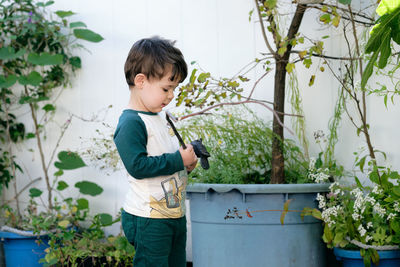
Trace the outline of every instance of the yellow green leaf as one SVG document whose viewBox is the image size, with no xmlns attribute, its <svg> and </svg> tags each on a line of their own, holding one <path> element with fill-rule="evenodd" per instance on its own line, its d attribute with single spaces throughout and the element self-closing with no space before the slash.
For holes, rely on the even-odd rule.
<svg viewBox="0 0 400 267">
<path fill-rule="evenodd" d="M 67 220 L 63 220 L 61 221 L 57 224 L 61 227 L 66 228 L 69 224 L 70 222 Z"/>
</svg>

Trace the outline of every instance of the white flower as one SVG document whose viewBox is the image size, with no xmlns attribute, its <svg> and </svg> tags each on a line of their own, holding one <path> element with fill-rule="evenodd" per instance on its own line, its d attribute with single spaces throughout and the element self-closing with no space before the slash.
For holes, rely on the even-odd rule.
<svg viewBox="0 0 400 267">
<path fill-rule="evenodd" d="M 366 238 L 366 242 L 367 242 L 372 239 L 373 239 L 371 236 L 367 235 Z"/>
<path fill-rule="evenodd" d="M 342 209 L 339 205 L 331 207 L 323 211 L 321 216 L 325 223 L 327 223 L 329 227 L 330 227 L 335 224 L 335 220 L 333 219 L 338 216 L 338 212 Z M 334 218 L 331 217 L 333 216 Z"/>
<path fill-rule="evenodd" d="M 337 182 L 332 183 L 329 187 L 330 191 L 332 191 L 334 187 L 339 187 L 339 183 Z"/>
<path fill-rule="evenodd" d="M 309 167 L 309 171 L 314 171 L 315 169 L 316 158 L 312 157 L 310 158 Z"/>
<path fill-rule="evenodd" d="M 353 213 L 352 216 L 353 219 L 357 221 L 363 218 L 362 217 L 361 215 L 357 213 Z"/>
<path fill-rule="evenodd" d="M 366 231 L 362 225 L 360 225 L 357 229 L 362 237 L 363 236 L 366 234 Z"/>
<path fill-rule="evenodd" d="M 368 222 L 367 225 L 367 229 L 372 228 L 370 227 L 374 227 L 373 226 L 372 222 Z"/>
<path fill-rule="evenodd" d="M 396 214 L 392 213 L 390 213 L 387 218 L 387 220 L 391 220 L 392 218 L 396 217 Z"/>
<path fill-rule="evenodd" d="M 326 203 L 325 198 L 324 196 L 318 193 L 316 199 L 317 200 L 319 201 L 319 208 L 322 209 L 326 207 Z"/>
<path fill-rule="evenodd" d="M 400 212 L 400 203 L 397 201 L 395 201 L 394 204 L 394 208 L 396 212 Z"/>
<path fill-rule="evenodd" d="M 377 204 L 373 206 L 373 210 L 377 213 L 379 214 L 379 216 L 383 218 L 385 216 L 386 212 L 386 210 L 382 207 L 381 207 L 380 203 L 375 203 Z"/>
<path fill-rule="evenodd" d="M 375 185 L 372 191 L 373 193 L 378 194 L 382 194 L 383 192 L 383 190 L 379 188 L 380 187 L 376 185 L 376 187 Z"/>
</svg>

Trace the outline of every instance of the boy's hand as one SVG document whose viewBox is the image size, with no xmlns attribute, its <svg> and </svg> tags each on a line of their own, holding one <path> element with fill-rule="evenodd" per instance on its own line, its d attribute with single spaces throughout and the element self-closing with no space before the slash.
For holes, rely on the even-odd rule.
<svg viewBox="0 0 400 267">
<path fill-rule="evenodd" d="M 197 158 L 192 145 L 190 144 L 186 144 L 187 149 L 183 149 L 183 147 L 180 147 L 179 150 L 180 153 L 183 161 L 183 165 L 186 166 L 190 166 L 197 162 Z"/>
<path fill-rule="evenodd" d="M 196 158 L 196 160 L 192 165 L 186 166 L 186 168 L 189 173 L 196 167 L 197 163 L 198 160 Z"/>
</svg>

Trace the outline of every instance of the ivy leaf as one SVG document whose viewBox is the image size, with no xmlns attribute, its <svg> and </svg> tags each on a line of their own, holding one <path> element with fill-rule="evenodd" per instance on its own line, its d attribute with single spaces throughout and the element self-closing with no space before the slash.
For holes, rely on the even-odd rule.
<svg viewBox="0 0 400 267">
<path fill-rule="evenodd" d="M 15 75 L 10 75 L 6 77 L 2 75 L 0 75 L 0 88 L 8 88 L 12 86 L 16 83 L 17 79 L 17 76 Z"/>
<path fill-rule="evenodd" d="M 79 155 L 77 153 L 68 151 L 62 151 L 58 153 L 58 158 L 60 161 L 55 162 L 54 165 L 56 167 L 63 170 L 71 170 L 79 168 L 86 166 L 86 165 Z"/>
<path fill-rule="evenodd" d="M 103 191 L 103 189 L 95 183 L 87 181 L 82 181 L 75 184 L 76 189 L 77 188 L 79 188 L 79 192 L 83 194 L 88 195 L 95 196 L 101 194 Z"/>
<path fill-rule="evenodd" d="M 28 191 L 30 192 L 29 196 L 32 198 L 39 197 L 43 192 L 40 190 L 36 188 L 32 188 Z"/>
<path fill-rule="evenodd" d="M 17 52 L 14 51 L 16 50 L 12 47 L 8 46 L 6 47 L 4 47 L 0 48 L 0 60 L 11 60 L 19 57 L 25 54 L 26 50 L 22 48 Z"/>
<path fill-rule="evenodd" d="M 89 208 L 89 204 L 88 200 L 84 198 L 81 198 L 77 200 L 78 208 L 80 210 L 88 209 Z"/>
<path fill-rule="evenodd" d="M 65 189 L 69 186 L 65 181 L 59 181 L 57 186 L 57 190 L 61 191 Z"/>
<path fill-rule="evenodd" d="M 32 63 L 32 64 L 44 66 L 47 65 L 55 65 L 62 64 L 63 62 L 63 55 L 59 54 L 54 54 L 54 55 L 47 52 L 44 52 L 40 54 L 40 55 L 36 53 L 30 53 L 28 56 L 28 62 Z"/>
<path fill-rule="evenodd" d="M 60 10 L 55 12 L 56 14 L 57 15 L 61 18 L 63 18 L 74 15 L 75 13 L 71 11 L 64 11 Z"/>
<path fill-rule="evenodd" d="M 351 4 L 351 0 L 339 0 L 340 3 L 346 5 L 347 5 Z"/>
<path fill-rule="evenodd" d="M 110 214 L 104 213 L 100 213 L 102 214 L 95 215 L 98 217 L 99 221 L 102 226 L 108 226 L 112 224 L 113 223 L 112 216 Z"/>
<path fill-rule="evenodd" d="M 36 71 L 32 71 L 29 75 L 25 76 L 20 76 L 18 80 L 21 85 L 28 85 L 37 86 L 41 83 L 43 79 L 41 75 Z"/>
<path fill-rule="evenodd" d="M 100 35 L 90 30 L 86 29 L 74 29 L 73 32 L 75 36 L 76 37 L 80 39 L 81 39 L 92 42 L 99 42 L 105 39 Z"/>
</svg>

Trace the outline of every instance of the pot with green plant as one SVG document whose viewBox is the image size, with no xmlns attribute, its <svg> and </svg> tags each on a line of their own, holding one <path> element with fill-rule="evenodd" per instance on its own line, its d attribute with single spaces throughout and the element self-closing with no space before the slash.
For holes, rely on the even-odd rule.
<svg viewBox="0 0 400 267">
<path fill-rule="evenodd" d="M 286 176 L 291 184 L 270 185 L 270 180 L 272 131 L 270 125 L 259 118 L 249 109 L 236 107 L 231 109 L 224 108 L 223 112 L 206 116 L 201 118 L 197 117 L 181 124 L 179 130 L 187 141 L 201 137 L 211 155 L 209 159 L 210 166 L 208 170 L 197 168 L 190 174 L 190 183 L 187 188 L 187 194 L 190 201 L 193 264 L 200 266 L 242 266 L 246 264 L 253 266 L 265 266 L 265 264 L 289 266 L 296 263 L 300 266 L 323 266 L 325 262 L 325 249 L 321 239 L 322 229 L 320 221 L 310 217 L 303 220 L 300 215 L 305 206 L 315 206 L 315 199 L 317 192 L 328 192 L 329 183 L 332 178 L 328 170 L 324 169 L 322 174 L 317 174 L 316 169 L 321 170 L 321 159 L 313 160 L 311 169 L 301 150 L 292 140 L 285 139 L 284 148 L 287 167 Z M 312 257 L 302 257 L 306 253 Z M 295 184 L 297 181 L 304 184 Z"/>
<path fill-rule="evenodd" d="M 400 5 L 399 1 L 381 0 L 376 12 L 380 17 L 372 29 L 365 48 L 366 53 L 372 54 L 364 71 L 362 67 L 362 59 L 360 56 L 358 69 L 352 65 L 348 70 L 349 74 L 346 79 L 342 79 L 343 92 L 348 95 L 351 103 L 355 105 L 359 121 L 353 119 L 353 114 L 348 114 L 353 122 L 357 129 L 357 134 L 365 137 L 367 148 L 367 153 L 361 152 L 356 153 L 355 167 L 359 168 L 360 175 L 365 177 L 364 182 L 355 175 L 352 183 L 346 182 L 336 183 L 332 185 L 328 194 L 318 196 L 320 212 L 313 210 L 324 223 L 323 239 L 329 248 L 334 248 L 335 255 L 346 267 L 361 266 L 400 266 L 400 223 L 399 219 L 400 211 L 400 174 L 387 165 L 383 166 L 377 162 L 386 161 L 388 157 L 385 153 L 373 146 L 371 135 L 371 128 L 367 119 L 366 96 L 378 94 L 384 96 L 384 102 L 387 107 L 388 94 L 392 94 L 392 103 L 394 96 L 399 94 L 397 90 L 392 91 L 387 88 L 385 79 L 380 79 L 378 84 L 382 86 L 382 89 L 374 89 L 375 86 L 367 83 L 373 72 L 375 64 L 379 72 L 389 77 L 389 83 L 396 82 L 397 62 L 393 62 L 393 55 L 397 53 L 391 49 L 391 42 L 400 43 L 397 35 L 398 29 L 398 21 L 400 17 Z M 360 86 L 362 90 L 354 86 L 356 77 L 361 81 Z M 359 56 L 361 49 L 357 43 L 356 49 Z M 382 154 L 383 160 L 376 155 Z"/>
<path fill-rule="evenodd" d="M 14 190 L 14 196 L 2 203 L 4 214 L 1 219 L 18 228 L 10 231 L 33 230 L 33 234 L 40 235 L 42 230 L 47 231 L 59 225 L 64 226 L 72 220 L 69 212 L 61 212 L 60 208 L 67 197 L 62 197 L 60 202 L 56 196 L 67 186 L 66 182 L 59 179 L 65 169 L 73 169 L 85 166 L 76 153 L 64 151 L 58 153 L 59 161 L 54 163 L 54 158 L 57 154 L 60 143 L 71 121 L 72 116 L 63 124 L 54 123 L 60 127 L 59 137 L 54 144 L 47 140 L 47 132 L 55 130 L 48 125 L 53 122 L 57 108 L 56 101 L 65 88 L 70 85 L 70 78 L 81 65 L 80 57 L 72 55 L 72 49 L 84 47 L 76 41 L 80 39 L 92 42 L 98 42 L 102 40 L 101 36 L 87 29 L 85 24 L 79 21 L 69 22 L 68 18 L 75 14 L 70 11 L 49 12 L 49 7 L 54 1 L 39 2 L 31 0 L 11 1 L 5 0 L 0 2 L 1 21 L 0 26 L 0 90 L 0 141 L 5 145 L 1 145 L 1 180 L 2 192 Z M 22 158 L 23 153 L 37 153 L 39 160 L 37 167 L 42 172 L 39 178 L 31 179 Z M 74 184 L 81 191 L 99 187 L 95 184 L 87 181 L 82 181 Z M 6 262 L 30 259 L 30 255 L 6 256 Z M 34 253 L 34 263 L 14 263 L 32 266 L 36 266 L 39 258 L 44 252 Z M 85 201 L 78 199 L 71 202 L 74 211 Z M 6 233 L 2 232 L 5 247 L 9 242 L 10 236 L 5 237 Z M 23 198 L 31 198 L 29 205 L 24 209 Z M 21 142 L 26 150 L 19 154 L 17 147 Z M 38 185 L 42 179 L 46 189 L 44 194 Z M 29 148 L 29 144 L 35 143 L 35 149 Z M 24 232 L 23 235 L 32 235 L 32 232 Z M 41 238 L 32 238 L 40 243 Z M 29 114 L 28 119 L 20 115 Z M 9 233 L 10 228 L 2 228 Z M 29 196 L 25 193 L 29 190 Z"/>
<path fill-rule="evenodd" d="M 259 158 L 257 154 L 247 153 L 245 144 L 249 143 L 246 130 L 248 126 L 241 128 L 239 123 L 233 127 L 234 131 L 240 129 L 242 133 L 236 134 L 236 141 L 243 146 L 232 152 L 227 148 L 222 154 L 225 159 L 218 162 L 215 167 L 220 169 L 215 172 L 233 182 L 238 174 L 247 177 L 249 182 L 270 182 L 270 193 L 281 202 L 270 207 L 262 207 L 248 203 L 265 185 L 224 186 L 211 184 L 195 184 L 188 187 L 191 205 L 192 223 L 203 222 L 202 226 L 192 225 L 194 264 L 198 261 L 209 266 L 229 263 L 230 266 L 240 266 L 246 264 L 257 266 L 265 266 L 266 258 L 275 260 L 275 265 L 290 266 L 322 266 L 326 265 L 323 244 L 317 233 L 322 233 L 322 226 L 316 219 L 312 222 L 320 226 L 303 231 L 304 235 L 310 234 L 316 245 L 313 254 L 311 249 L 307 250 L 310 242 L 295 243 L 286 235 L 293 221 L 287 217 L 290 224 L 281 226 L 280 216 L 285 216 L 289 210 L 301 212 L 309 204 L 316 207 L 315 199 L 318 193 L 329 191 L 329 183 L 323 186 L 314 184 L 298 185 L 306 177 L 317 177 L 320 172 L 312 173 L 321 168 L 326 176 L 337 178 L 343 174 L 343 169 L 336 163 L 334 149 L 339 136 L 337 130 L 343 111 L 343 97 L 340 96 L 335 109 L 335 115 L 329 125 L 330 131 L 326 147 L 315 162 L 309 159 L 308 152 L 308 142 L 305 132 L 305 121 L 301 106 L 301 99 L 296 73 L 297 63 L 301 63 L 307 68 L 320 62 L 315 71 L 310 77 L 309 86 L 314 84 L 317 72 L 324 72 L 327 62 L 339 60 L 353 63 L 358 57 L 346 56 L 328 55 L 324 49 L 324 40 L 330 36 L 319 36 L 316 40 L 299 32 L 306 11 L 317 10 L 320 23 L 337 28 L 340 24 L 347 28 L 349 23 L 355 31 L 358 26 L 369 27 L 374 23 L 373 17 L 361 12 L 353 12 L 347 1 L 293 1 L 285 10 L 285 4 L 277 1 L 255 1 L 255 9 L 250 11 L 250 16 L 256 14 L 265 48 L 256 59 L 231 78 L 216 78 L 206 71 L 193 70 L 187 84 L 179 89 L 177 105 L 183 105 L 195 111 L 191 114 L 180 116 L 180 120 L 188 119 L 198 115 L 207 115 L 223 106 L 246 105 L 260 105 L 273 112 L 273 121 L 269 141 L 263 144 L 270 147 L 268 160 L 265 157 L 261 168 L 251 168 Z M 210 220 L 220 227 L 215 229 L 213 237 L 223 236 L 227 240 L 218 242 L 204 240 L 210 235 L 194 233 L 211 221 L 201 221 L 211 214 L 216 206 L 216 214 L 224 214 L 226 218 L 234 217 L 236 222 L 239 216 L 250 225 L 256 219 L 264 210 L 277 213 L 272 224 L 279 225 L 279 235 L 272 237 L 262 237 L 258 232 L 248 233 L 241 228 L 225 232 L 233 222 L 222 217 Z M 273 102 L 253 97 L 255 90 L 272 70 L 275 70 Z M 303 146 L 301 155 L 288 156 L 284 128 L 288 133 L 294 134 L 285 123 L 287 116 L 291 116 L 298 142 Z M 203 140 L 210 151 L 210 172 L 205 171 L 196 176 L 199 182 L 205 177 L 212 181 L 222 180 L 212 173 L 214 150 L 205 136 Z M 250 93 L 243 95 L 244 89 L 250 80 L 247 73 L 257 67 L 263 71 L 248 89 Z M 290 164 L 294 161 L 302 162 L 304 175 L 290 176 Z M 285 111 L 285 98 L 289 89 L 293 115 Z M 214 201 L 228 192 L 237 193 L 237 196 L 228 196 L 224 202 L 214 206 Z M 265 131 L 261 131 L 251 138 L 262 141 L 267 137 Z M 302 196 L 291 196 L 295 192 L 307 195 L 310 202 L 301 203 Z M 203 207 L 194 203 L 195 199 L 206 201 Z M 289 25 L 283 24 L 287 20 L 281 17 L 290 14 Z M 231 252 L 219 253 L 226 245 Z M 298 264 L 305 259 L 304 255 L 311 255 L 308 260 Z M 258 238 L 258 246 L 251 242 Z M 200 240 L 201 246 L 196 245 L 196 239 Z M 217 125 L 218 120 L 214 119 L 212 125 Z M 242 204 L 237 204 L 233 200 L 240 200 Z M 314 186 L 319 189 L 308 191 Z M 295 240 L 304 239 L 302 235 Z M 251 187 L 255 191 L 247 191 Z M 222 137 L 219 141 L 224 144 Z M 256 150 L 263 146 L 258 145 Z M 302 217 L 297 214 L 300 221 Z"/>
</svg>

